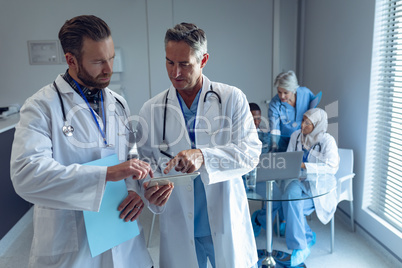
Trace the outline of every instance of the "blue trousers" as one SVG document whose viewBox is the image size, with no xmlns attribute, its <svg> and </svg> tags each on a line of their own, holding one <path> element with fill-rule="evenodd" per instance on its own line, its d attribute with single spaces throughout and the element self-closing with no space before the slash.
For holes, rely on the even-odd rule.
<svg viewBox="0 0 402 268">
<path fill-rule="evenodd" d="M 314 210 L 314 204 L 312 199 L 303 199 L 305 200 L 293 201 L 283 201 L 273 202 L 272 216 L 276 215 L 277 211 L 282 207 L 285 221 L 286 221 L 286 241 L 288 249 L 303 249 L 307 247 L 307 244 L 313 239 L 313 233 L 308 224 L 305 216 L 310 215 Z M 299 199 L 307 196 L 303 190 L 302 184 L 297 180 L 293 181 L 287 186 L 282 195 L 282 199 Z M 266 230 L 266 209 L 261 209 L 257 216 L 257 219 L 261 224 Z M 274 186 L 274 192 L 279 190 L 277 186 Z"/>
<path fill-rule="evenodd" d="M 197 257 L 198 264 L 199 268 L 207 268 L 207 263 L 209 257 L 210 262 L 214 268 L 216 267 L 215 264 L 215 259 L 214 248 L 212 238 L 211 236 L 207 236 L 203 237 L 195 237 L 195 245 Z"/>
</svg>

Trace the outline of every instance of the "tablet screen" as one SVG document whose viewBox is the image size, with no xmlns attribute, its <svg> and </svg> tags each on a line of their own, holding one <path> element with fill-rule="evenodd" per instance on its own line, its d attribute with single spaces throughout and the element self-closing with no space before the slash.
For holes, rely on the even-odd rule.
<svg viewBox="0 0 402 268">
<path fill-rule="evenodd" d="M 191 180 L 195 179 L 199 174 L 200 176 L 200 172 L 193 172 L 195 173 L 178 174 L 167 176 L 158 177 L 152 178 L 149 182 L 148 187 L 152 187 L 156 185 L 165 185 L 171 182 L 177 185 L 181 183 L 186 183 Z"/>
</svg>

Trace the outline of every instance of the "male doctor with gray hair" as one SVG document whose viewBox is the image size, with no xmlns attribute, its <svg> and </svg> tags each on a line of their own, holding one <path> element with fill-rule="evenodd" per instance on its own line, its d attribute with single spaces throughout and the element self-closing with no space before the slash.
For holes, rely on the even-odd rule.
<svg viewBox="0 0 402 268">
<path fill-rule="evenodd" d="M 137 124 L 139 156 L 149 160 L 157 167 L 159 172 L 170 175 L 199 171 L 200 175 L 193 180 L 176 184 L 160 218 L 160 266 L 180 268 L 196 267 L 207 268 L 208 259 L 213 267 L 248 268 L 257 266 L 257 252 L 250 219 L 248 203 L 241 176 L 251 170 L 258 164 L 261 146 L 246 97 L 240 89 L 224 84 L 210 81 L 202 72 L 208 61 L 206 32 L 191 23 L 181 23 L 167 30 L 165 37 L 166 69 L 172 84 L 169 88 L 145 103 L 140 112 L 141 123 Z"/>
</svg>

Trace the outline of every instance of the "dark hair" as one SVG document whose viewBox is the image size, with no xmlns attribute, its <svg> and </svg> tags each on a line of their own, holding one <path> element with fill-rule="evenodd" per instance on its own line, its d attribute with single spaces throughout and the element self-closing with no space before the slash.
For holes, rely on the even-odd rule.
<svg viewBox="0 0 402 268">
<path fill-rule="evenodd" d="M 249 103 L 250 109 L 250 111 L 261 111 L 259 106 L 257 105 L 259 104 L 253 103 Z"/>
<path fill-rule="evenodd" d="M 177 42 L 182 41 L 186 42 L 193 50 L 199 63 L 206 52 L 207 54 L 207 40 L 205 32 L 194 24 L 190 23 L 183 22 L 178 24 L 173 28 L 168 29 L 165 35 L 164 44 L 165 42 L 165 48 L 169 41 L 173 41 Z"/>
<path fill-rule="evenodd" d="M 100 41 L 105 39 L 111 36 L 111 32 L 109 26 L 101 19 L 95 16 L 91 15 L 81 15 L 83 16 L 78 16 L 66 21 L 60 30 L 58 35 L 64 54 L 69 53 L 73 54 L 79 61 L 81 58 L 81 54 L 83 45 L 83 41 L 84 37 L 90 38 L 95 41 Z"/>
</svg>

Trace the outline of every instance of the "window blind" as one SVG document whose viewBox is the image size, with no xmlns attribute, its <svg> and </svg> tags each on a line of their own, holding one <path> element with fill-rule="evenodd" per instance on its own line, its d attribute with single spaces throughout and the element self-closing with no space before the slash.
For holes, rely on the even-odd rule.
<svg viewBox="0 0 402 268">
<path fill-rule="evenodd" d="M 376 13 L 376 30 L 374 36 L 372 79 L 370 94 L 366 171 L 370 183 L 368 208 L 384 220 L 402 232 L 402 0 L 377 0 Z"/>
</svg>

